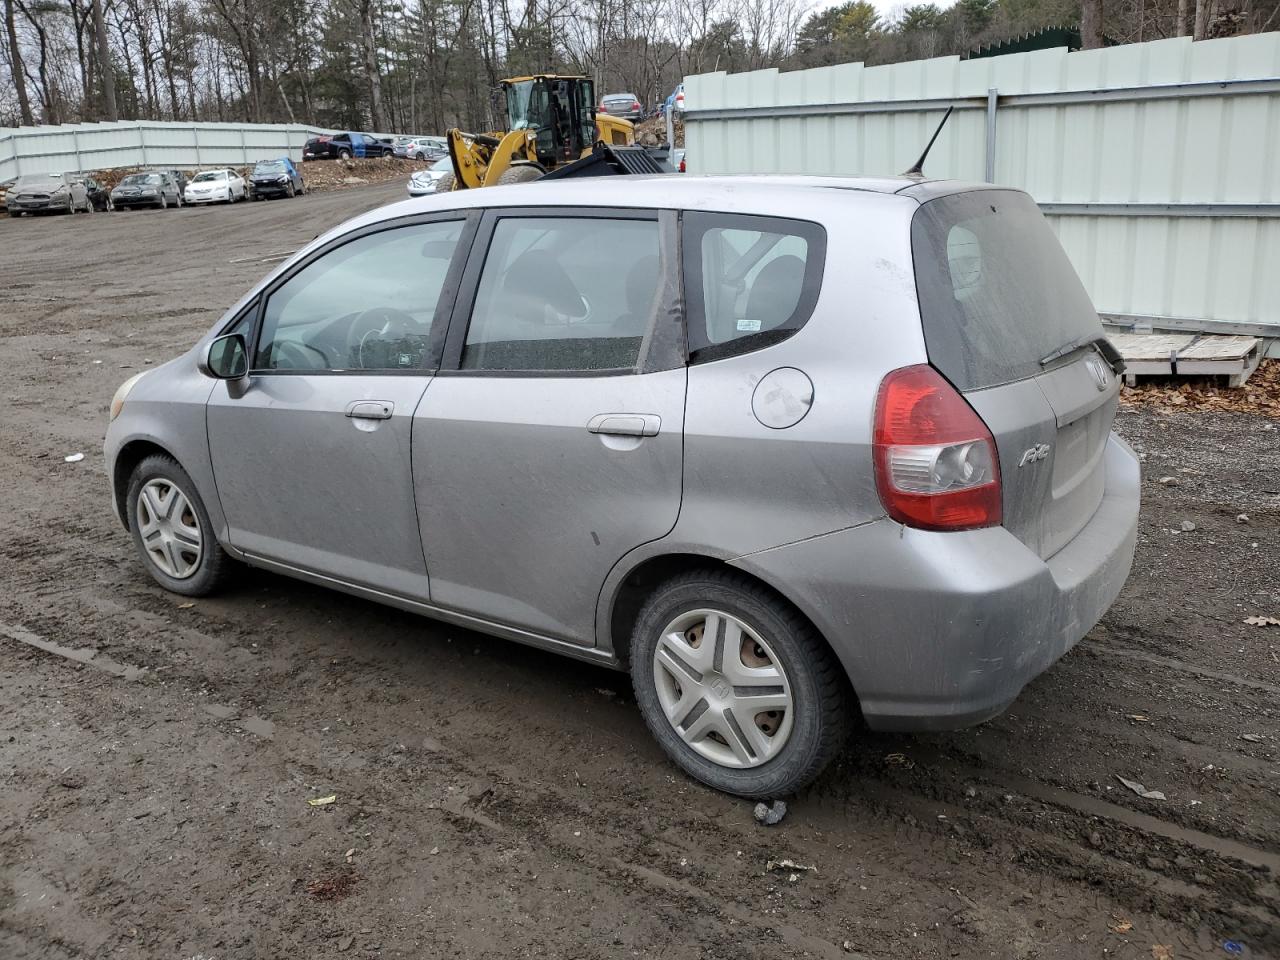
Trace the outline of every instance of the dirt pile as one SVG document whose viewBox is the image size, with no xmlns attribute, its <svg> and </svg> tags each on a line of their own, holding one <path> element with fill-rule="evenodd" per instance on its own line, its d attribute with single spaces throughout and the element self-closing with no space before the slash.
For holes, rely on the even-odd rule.
<svg viewBox="0 0 1280 960">
<path fill-rule="evenodd" d="M 300 168 L 308 190 L 327 191 L 370 183 L 381 183 L 395 181 L 407 181 L 414 171 L 428 168 L 431 163 L 391 158 L 376 159 L 324 160 L 306 162 Z"/>
<path fill-rule="evenodd" d="M 300 169 L 308 190 L 327 191 L 365 184 L 405 180 L 416 170 L 428 167 L 430 163 L 394 158 L 363 159 L 312 161 L 301 164 Z M 95 171 L 89 173 L 108 189 L 112 189 L 128 175 L 159 167 L 143 168 L 130 167 Z M 252 169 L 252 165 L 229 167 L 247 179 Z"/>
<path fill-rule="evenodd" d="M 1226 387 L 1223 378 L 1205 377 L 1188 379 L 1154 378 L 1141 381 L 1134 387 L 1123 389 L 1121 401 L 1127 405 L 1184 410 L 1205 410 L 1256 414 L 1280 419 L 1280 360 L 1264 360 L 1258 369 L 1242 387 Z"/>
<path fill-rule="evenodd" d="M 659 145 L 666 142 L 667 135 L 666 118 L 655 115 L 636 124 L 636 142 L 648 145 Z M 685 124 L 681 115 L 676 114 L 674 121 L 675 146 L 680 147 L 685 147 Z"/>
</svg>

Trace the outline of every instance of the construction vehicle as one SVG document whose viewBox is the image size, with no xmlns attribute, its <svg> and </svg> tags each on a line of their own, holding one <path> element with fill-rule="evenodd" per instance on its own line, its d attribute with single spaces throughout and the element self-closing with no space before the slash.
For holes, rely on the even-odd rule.
<svg viewBox="0 0 1280 960">
<path fill-rule="evenodd" d="M 437 191 L 520 183 L 548 177 L 560 178 L 628 173 L 672 173 L 664 152 L 634 145 L 634 126 L 630 121 L 596 112 L 593 81 L 588 77 L 540 74 L 501 81 L 507 109 L 507 131 L 476 134 L 450 128 L 446 136 L 454 174 L 443 177 Z"/>
</svg>

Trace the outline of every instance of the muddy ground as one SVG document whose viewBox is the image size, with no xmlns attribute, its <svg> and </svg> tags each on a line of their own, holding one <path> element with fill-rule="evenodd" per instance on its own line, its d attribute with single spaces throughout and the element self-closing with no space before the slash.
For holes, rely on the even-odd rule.
<svg viewBox="0 0 1280 960">
<path fill-rule="evenodd" d="M 229 208 L 0 221 L 0 958 L 33 958 L 615 957 L 1136 958 L 1227 957 L 1226 939 L 1251 956 L 1280 956 L 1280 628 L 1245 625 L 1248 615 L 1280 615 L 1280 432 L 1275 421 L 1243 415 L 1123 410 L 1118 428 L 1145 455 L 1144 510 L 1136 569 L 1118 604 L 1080 646 L 1028 688 L 1007 714 L 970 732 L 915 737 L 863 734 L 774 829 L 756 825 L 749 805 L 694 785 L 668 763 L 646 733 L 624 677 L 271 575 L 249 572 L 232 591 L 191 604 L 154 586 L 110 512 L 101 448 L 110 394 L 131 373 L 181 352 L 281 254 L 348 216 L 401 196 L 398 184 Z M 1118 782 L 1120 774 L 1168 797 L 1144 800 Z M 787 857 L 817 870 L 770 872 L 766 862 Z"/>
</svg>

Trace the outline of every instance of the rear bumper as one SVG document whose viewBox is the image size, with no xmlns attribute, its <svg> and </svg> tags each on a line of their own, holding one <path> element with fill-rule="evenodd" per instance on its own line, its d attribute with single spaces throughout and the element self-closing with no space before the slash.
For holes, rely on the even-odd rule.
<svg viewBox="0 0 1280 960">
<path fill-rule="evenodd" d="M 909 529 L 887 519 L 736 559 L 733 563 L 775 584 L 810 617 L 835 649 L 852 681 L 868 724 L 875 729 L 904 731 L 959 728 L 981 722 L 1001 712 L 1031 680 L 1052 665 L 1097 623 L 1119 594 L 1132 564 L 1139 509 L 1139 465 L 1129 446 L 1113 434 L 1105 451 L 1106 489 L 1097 513 L 1076 537 L 1046 561 L 1001 527 L 957 533 L 940 533 Z"/>
</svg>

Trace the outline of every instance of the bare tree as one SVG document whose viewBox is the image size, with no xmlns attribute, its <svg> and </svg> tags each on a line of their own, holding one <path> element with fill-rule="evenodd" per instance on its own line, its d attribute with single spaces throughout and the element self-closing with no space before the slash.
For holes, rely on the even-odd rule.
<svg viewBox="0 0 1280 960">
<path fill-rule="evenodd" d="M 10 68 L 18 99 L 21 122 L 25 125 L 34 125 L 35 122 L 26 85 L 25 68 L 16 29 L 14 0 L 5 0 L 5 25 L 8 47 Z"/>
</svg>

